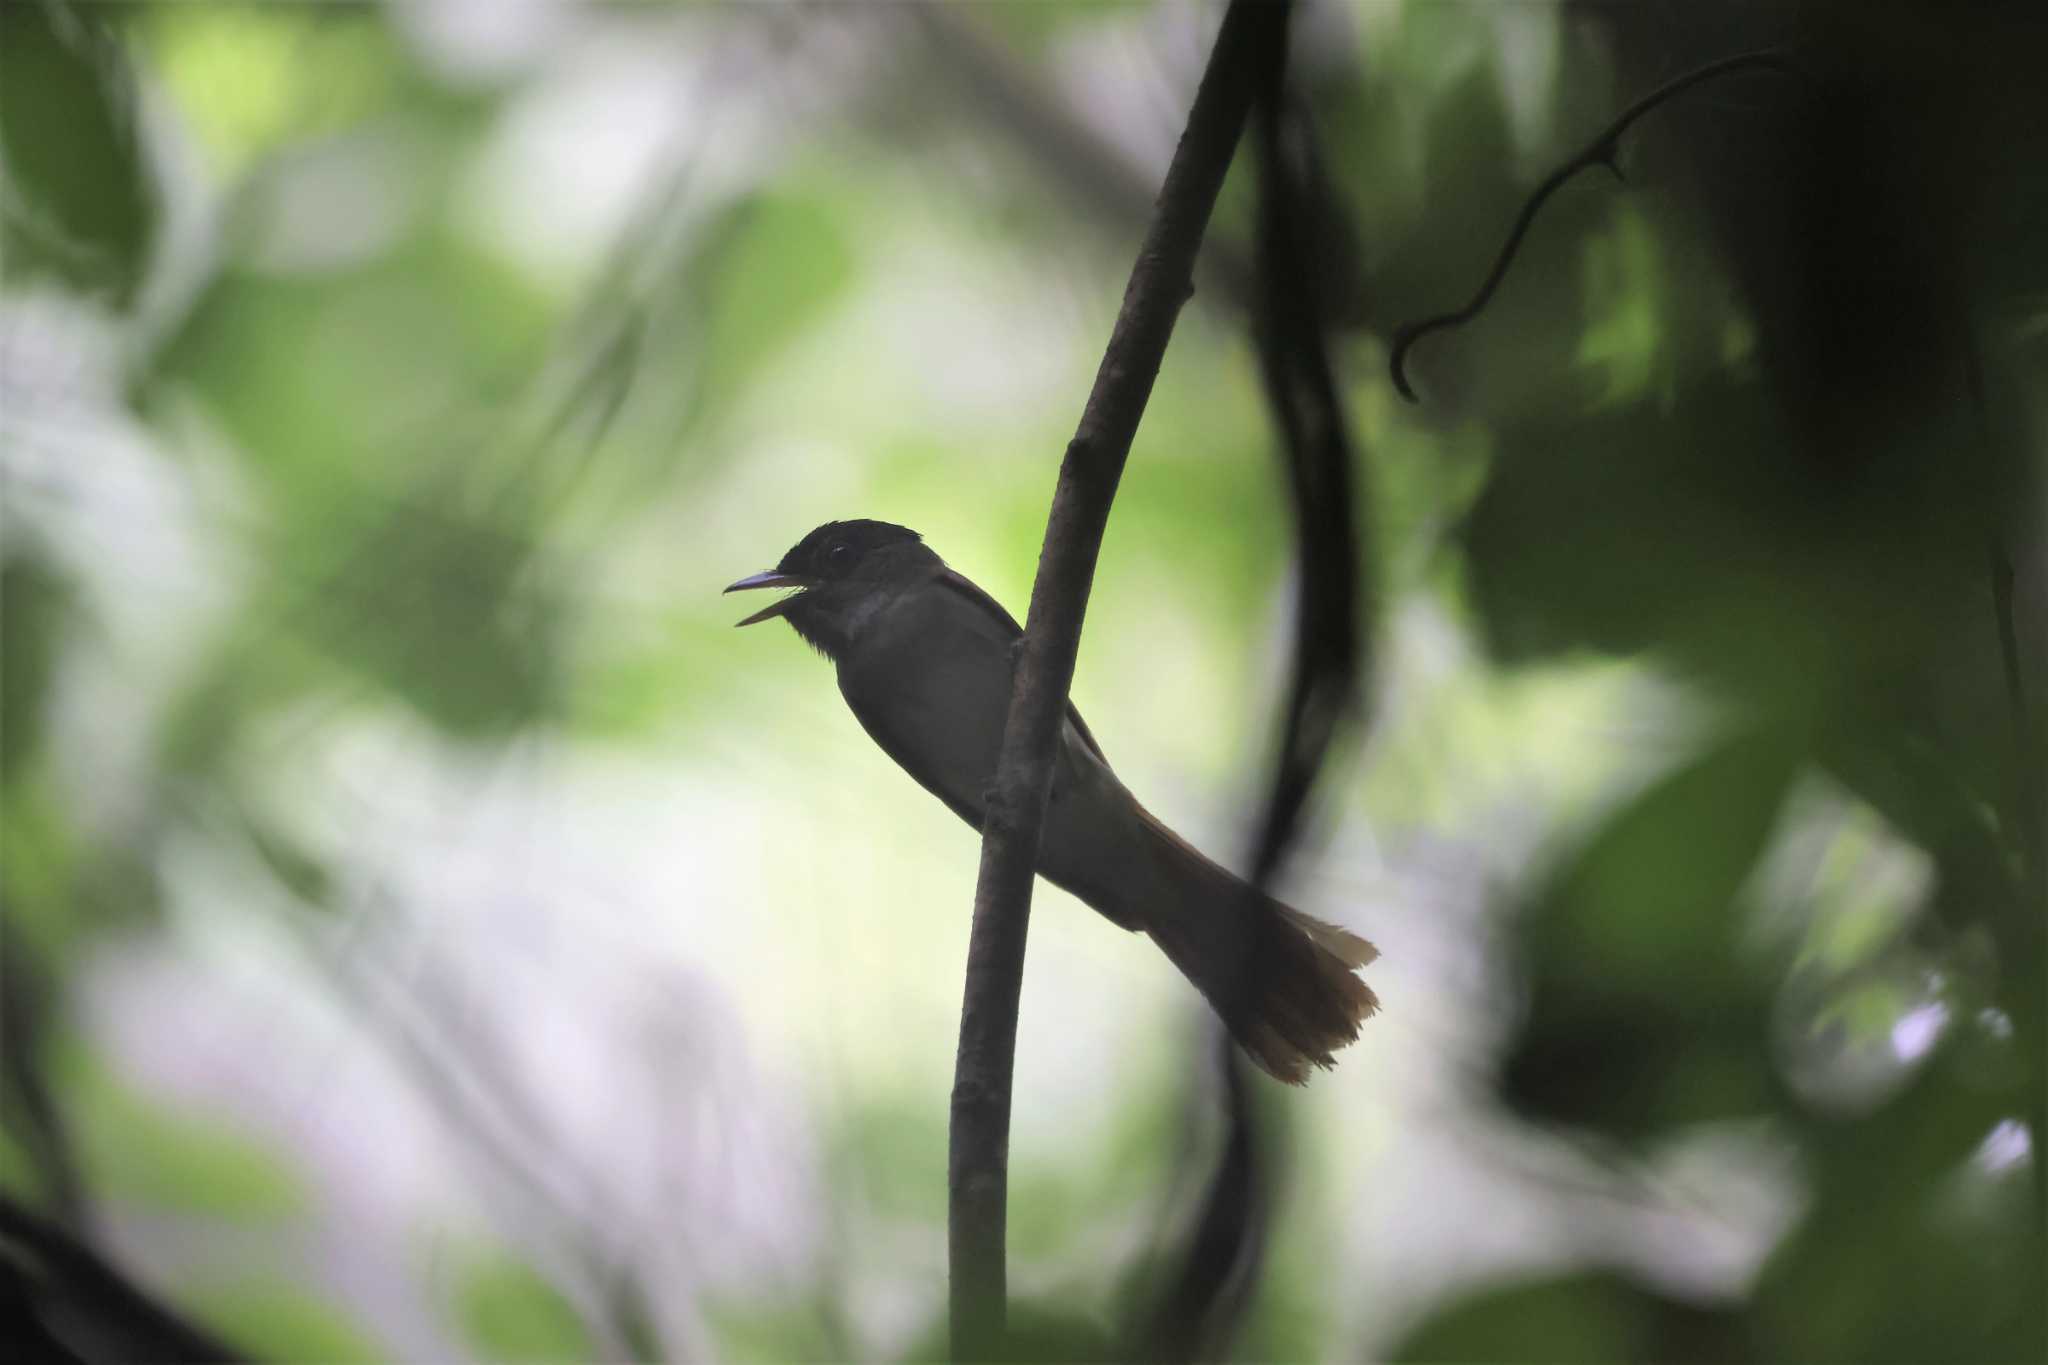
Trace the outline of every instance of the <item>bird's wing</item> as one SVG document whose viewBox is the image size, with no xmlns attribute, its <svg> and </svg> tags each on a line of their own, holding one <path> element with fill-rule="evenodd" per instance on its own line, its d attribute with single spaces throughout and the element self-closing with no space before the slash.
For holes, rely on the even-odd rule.
<svg viewBox="0 0 2048 1365">
<path fill-rule="evenodd" d="M 905 737 L 891 732 L 885 715 L 855 709 L 854 713 L 868 734 L 888 757 L 970 826 L 980 830 L 985 818 L 984 793 L 972 791 L 950 780 L 946 770 L 919 763 L 915 749 L 905 742 Z"/>
<path fill-rule="evenodd" d="M 1023 631 L 1013 616 L 995 599 L 968 579 L 948 567 L 941 574 L 938 580 L 940 586 L 966 598 L 1001 623 L 1010 640 L 1021 638 Z M 1070 699 L 1067 706 L 1067 718 L 1084 744 L 1097 760 L 1107 765 L 1106 755 Z"/>
</svg>

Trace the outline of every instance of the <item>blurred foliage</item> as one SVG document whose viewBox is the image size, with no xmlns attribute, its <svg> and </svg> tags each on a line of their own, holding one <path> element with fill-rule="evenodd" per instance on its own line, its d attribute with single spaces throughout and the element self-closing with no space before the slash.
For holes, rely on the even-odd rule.
<svg viewBox="0 0 2048 1365">
<path fill-rule="evenodd" d="M 195 1313 L 226 1340 L 256 1359 L 328 1361 L 343 1365 L 373 1365 L 390 1359 L 341 1308 L 309 1293 L 291 1280 L 245 1281 L 217 1285 L 192 1296 Z"/>
<path fill-rule="evenodd" d="M 1766 1043 L 1754 974 L 1739 954 L 1739 925 L 1728 912 L 1770 834 L 1793 768 L 1786 753 L 1768 738 L 1742 735 L 1632 801 L 1588 842 L 1528 905 L 1518 927 L 1535 996 L 1501 1074 L 1506 1101 L 1548 1119 L 1584 1125 L 1619 1136 L 1641 1138 L 1674 1123 L 1701 1122 L 1752 1114 L 1770 1101 L 1768 1076 L 1753 1065 Z M 1657 915 L 1644 914 L 1645 888 L 1655 886 Z"/>
<path fill-rule="evenodd" d="M 591 1358 L 591 1345 L 578 1315 L 557 1290 L 526 1264 L 502 1254 L 486 1253 L 461 1269 L 457 1294 L 459 1315 L 468 1338 L 484 1358 L 503 1361 L 559 1361 Z"/>
<path fill-rule="evenodd" d="M 1513 1360 L 1598 1363 L 1653 1359 L 1680 1362 L 1726 1362 L 1752 1358 L 1738 1314 L 1686 1304 L 1611 1275 L 1587 1275 L 1481 1292 L 1437 1317 L 1405 1341 L 1402 1359 L 1424 1362 L 1468 1362 Z"/>
<path fill-rule="evenodd" d="M 923 834 L 822 722 L 830 683 L 795 647 L 738 656 L 716 589 L 827 516 L 873 514 L 945 531 L 948 558 L 1021 605 L 1058 453 L 1072 426 L 1211 17 L 1192 5 L 996 4 L 920 28 L 893 7 L 522 6 L 451 29 L 415 6 L 0 4 L 0 985 L 0 1189 L 250 1356 L 273 1359 L 942 1356 L 943 1044 L 911 972 L 953 1003 L 958 887 L 902 857 Z M 1451 863 L 1485 914 L 1388 916 L 1387 1061 L 1370 1038 L 1299 1105 L 1271 1240 L 1228 1351 L 1243 1359 L 1985 1361 L 2042 1358 L 2045 943 L 2043 437 L 2048 415 L 2048 159 L 2016 132 L 2043 123 L 2040 19 L 1922 4 L 1501 6 L 1395 3 L 1306 5 L 1296 71 L 1350 235 L 1325 292 L 1382 623 L 1382 715 L 1331 803 L 1333 864 Z M 1220 263 L 1176 334 L 1106 544 L 1076 691 L 1120 768 L 1241 796 L 1284 648 L 1290 527 L 1239 292 Z M 1398 1135 L 1457 1133 L 1399 1088 L 1405 1068 L 1456 1073 L 1424 1022 L 1442 1001 L 1488 1040 L 1473 1104 L 1531 1152 L 1573 1151 L 1614 1191 L 1655 1183 L 1689 1143 L 1739 1127 L 1784 1163 L 1767 1244 L 1704 1291 L 1578 1205 L 1527 1273 L 1451 1256 L 1396 1292 L 1352 1279 Z M 1064 1064 L 1112 1090 L 1107 1116 L 1055 1151 L 1020 1139 L 1010 1215 L 1021 1357 L 1115 1354 L 1219 1158 L 1213 1111 L 1167 1046 L 1132 1059 L 1092 1036 Z M 1414 354 L 1421 408 L 1399 403 L 1381 370 L 1391 329 L 1467 296 L 1531 186 L 1640 91 L 1726 52 L 1782 42 L 1806 73 L 1710 86 L 1654 113 L 1622 143 L 1623 182 L 1587 174 L 1549 202 L 1490 309 Z M 594 854 L 571 894 L 537 870 L 583 808 L 644 850 L 624 872 Z M 8 1231 L 0 1271 L 58 1302 L 80 1264 Z M 681 769 L 707 806 L 636 823 L 647 773 Z M 1020 98 L 1077 121 L 1099 180 L 1083 186 Z M 1218 263 L 1251 241 L 1254 198 L 1238 172 L 1215 229 Z M 423 1269 L 363 1267 L 452 1223 L 459 1253 Z M 1421 976 L 1442 935 L 1488 958 L 1482 984 Z M 627 969 L 680 957 L 718 979 L 702 996 Z M 629 949 L 606 905 L 637 878 Z M 695 856 L 686 894 L 649 870 Z M 466 918 L 472 880 L 504 917 Z M 445 1208 L 409 1207 L 453 1171 Z"/>
<path fill-rule="evenodd" d="M 135 1093 L 110 1072 L 104 1060 L 74 1047 L 52 1059 L 50 1083 L 61 1092 L 78 1120 L 73 1136 L 85 1181 L 99 1195 L 177 1213 L 192 1213 L 225 1220 L 288 1220 L 304 1215 L 308 1200 L 297 1176 L 267 1145 L 212 1114 L 184 1112 Z"/>
<path fill-rule="evenodd" d="M 117 307 L 129 304 L 142 281 L 157 227 L 158 205 L 137 119 L 137 91 L 119 46 L 91 12 L 54 4 L 22 3 L 0 8 L 0 163 L 5 165 L 4 197 L 0 197 L 1 245 L 10 279 L 47 272 L 86 294 L 102 294 Z"/>
</svg>

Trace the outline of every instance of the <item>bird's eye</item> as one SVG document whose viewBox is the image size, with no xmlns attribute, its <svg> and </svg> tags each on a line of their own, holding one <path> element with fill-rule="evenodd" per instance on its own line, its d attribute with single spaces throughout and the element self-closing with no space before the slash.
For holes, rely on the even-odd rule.
<svg viewBox="0 0 2048 1365">
<path fill-rule="evenodd" d="M 851 546 L 845 543 L 840 543 L 831 547 L 826 553 L 826 561 L 829 566 L 838 569 L 842 569 L 849 565 L 853 557 L 853 552 Z"/>
</svg>

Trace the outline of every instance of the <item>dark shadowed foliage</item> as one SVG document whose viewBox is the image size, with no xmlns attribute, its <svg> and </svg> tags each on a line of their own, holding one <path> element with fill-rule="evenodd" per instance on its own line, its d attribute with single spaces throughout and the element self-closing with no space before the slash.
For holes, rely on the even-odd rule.
<svg viewBox="0 0 2048 1365">
<path fill-rule="evenodd" d="M 1051 491 L 1226 7 L 1184 3 L 895 6 L 78 4 L 0 3 L 0 1336 L 29 1360 L 946 1359 L 947 1112 L 974 840 L 867 743 L 810 650 L 736 631 L 718 589 L 826 520 L 909 524 L 1022 618 Z M 1040 882 L 1021 987 L 1003 1246 L 1014 1359 L 2007 1363 L 2048 1358 L 2048 463 L 2048 24 L 2038 5 L 1660 0 L 1624 5 L 1307 0 L 1237 91 L 1250 113 L 1106 519 L 1094 520 L 1072 698 L 1147 808 L 1283 900 L 1373 939 L 1380 1014 L 1303 1090 L 1250 1071 L 1170 964 Z"/>
</svg>

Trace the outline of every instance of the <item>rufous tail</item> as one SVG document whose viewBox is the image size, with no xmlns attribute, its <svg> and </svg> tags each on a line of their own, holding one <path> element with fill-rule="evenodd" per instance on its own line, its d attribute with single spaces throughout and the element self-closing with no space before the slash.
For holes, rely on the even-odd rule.
<svg viewBox="0 0 2048 1365">
<path fill-rule="evenodd" d="M 1301 913 L 1260 892 L 1203 856 L 1147 812 L 1141 812 L 1154 860 L 1173 893 L 1158 899 L 1144 926 L 1175 966 L 1204 994 L 1241 1047 L 1264 1071 L 1289 1084 L 1305 1084 L 1312 1067 L 1333 1067 L 1333 1053 L 1358 1038 L 1361 1023 L 1378 1009 L 1376 994 L 1354 973 L 1379 955 L 1370 942 L 1339 927 Z"/>
</svg>

